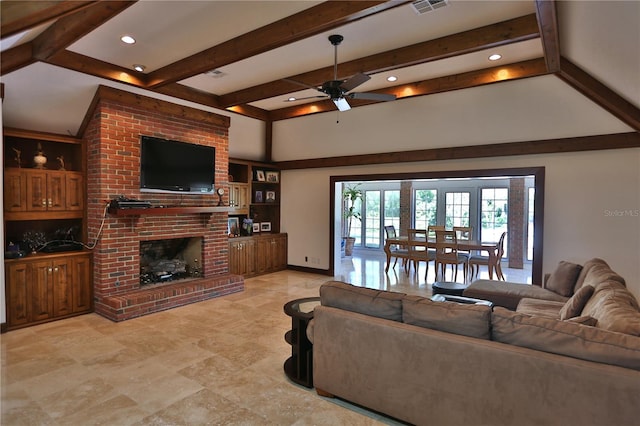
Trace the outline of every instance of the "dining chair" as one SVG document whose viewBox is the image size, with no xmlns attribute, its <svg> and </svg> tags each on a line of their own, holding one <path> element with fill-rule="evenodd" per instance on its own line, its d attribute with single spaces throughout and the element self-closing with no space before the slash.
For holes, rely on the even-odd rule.
<svg viewBox="0 0 640 426">
<path fill-rule="evenodd" d="M 452 265 L 453 269 L 454 281 L 457 281 L 458 265 L 463 265 L 464 277 L 464 281 L 467 282 L 467 257 L 458 254 L 458 246 L 456 232 L 452 230 L 436 230 L 435 257 L 436 279 L 446 280 L 446 265 Z"/>
<path fill-rule="evenodd" d="M 416 274 L 418 273 L 420 261 L 425 262 L 426 266 L 425 273 L 425 281 L 427 277 L 429 266 L 429 262 L 435 260 L 435 251 L 431 251 L 427 250 L 427 229 L 408 229 L 408 239 L 409 263 L 413 265 Z"/>
<path fill-rule="evenodd" d="M 456 233 L 456 237 L 459 244 L 461 240 L 462 241 L 471 241 L 473 232 L 473 227 L 469 226 L 455 226 L 451 229 Z M 461 250 L 458 247 L 458 254 L 464 258 L 465 256 L 467 263 L 471 254 L 471 250 Z"/>
<path fill-rule="evenodd" d="M 409 258 L 409 251 L 405 247 L 401 247 L 397 245 L 390 246 L 391 257 L 396 258 L 393 265 L 394 269 L 396 265 L 399 258 L 402 259 L 402 266 L 406 268 L 406 264 Z M 386 239 L 393 239 L 397 238 L 397 233 L 394 225 L 389 225 L 384 227 L 385 235 Z"/>
<path fill-rule="evenodd" d="M 501 261 L 504 254 L 504 242 L 507 232 L 503 232 L 496 247 L 495 256 L 495 264 L 490 264 L 490 258 L 486 255 L 473 255 L 469 257 L 469 273 L 471 280 L 479 274 L 479 267 L 483 265 L 487 266 L 488 270 L 491 271 L 491 269 L 495 270 L 498 280 L 506 281 L 501 268 Z"/>
</svg>

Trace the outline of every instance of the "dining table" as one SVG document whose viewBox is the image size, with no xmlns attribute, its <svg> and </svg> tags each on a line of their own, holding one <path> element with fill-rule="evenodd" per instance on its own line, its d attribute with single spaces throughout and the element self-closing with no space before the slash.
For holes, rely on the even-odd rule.
<svg viewBox="0 0 640 426">
<path fill-rule="evenodd" d="M 498 242 L 488 242 L 477 240 L 457 240 L 458 250 L 465 251 L 479 251 L 488 253 L 488 268 L 489 278 L 493 280 L 493 273 L 497 264 L 497 254 Z M 385 242 L 384 249 L 387 260 L 385 271 L 388 272 L 392 255 L 391 246 L 397 245 L 407 247 L 410 245 L 428 248 L 435 248 L 436 244 L 435 238 L 420 238 L 410 241 L 407 236 L 398 236 L 393 238 L 387 238 Z"/>
</svg>

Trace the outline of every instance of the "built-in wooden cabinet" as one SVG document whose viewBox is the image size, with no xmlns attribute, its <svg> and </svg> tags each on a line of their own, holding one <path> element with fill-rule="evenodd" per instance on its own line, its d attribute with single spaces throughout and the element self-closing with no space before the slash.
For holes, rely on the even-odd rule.
<svg viewBox="0 0 640 426">
<path fill-rule="evenodd" d="M 229 247 L 229 269 L 230 273 L 241 275 L 249 277 L 279 271 L 287 268 L 287 234 L 264 234 L 248 237 L 230 238 Z"/>
<path fill-rule="evenodd" d="M 48 134 L 12 129 L 4 129 L 4 204 L 5 272 L 7 322 L 4 328 L 9 330 L 92 311 L 92 280 L 91 251 L 76 249 L 81 246 L 67 243 L 71 240 L 87 242 L 85 200 L 85 149 L 81 140 L 69 136 Z M 36 154 L 46 157 L 46 164 L 36 164 Z M 32 247 L 34 241 L 38 241 L 37 247 Z M 62 251 L 71 246 L 74 250 Z"/>
<path fill-rule="evenodd" d="M 241 183 L 229 182 L 229 204 L 231 209 L 230 214 L 237 215 L 248 215 L 249 213 L 250 202 L 249 191 L 250 191 L 248 183 Z"/>
<path fill-rule="evenodd" d="M 14 259 L 6 260 L 6 277 L 7 325 L 8 329 L 17 328 L 91 311 L 91 262 L 90 253 L 79 252 L 51 255 L 37 255 L 20 259 Z"/>
</svg>

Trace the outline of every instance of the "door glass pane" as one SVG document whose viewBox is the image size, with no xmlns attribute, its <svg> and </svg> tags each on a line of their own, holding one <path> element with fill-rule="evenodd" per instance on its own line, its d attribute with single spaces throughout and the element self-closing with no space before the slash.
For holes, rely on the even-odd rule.
<svg viewBox="0 0 640 426">
<path fill-rule="evenodd" d="M 437 225 L 437 190 L 429 189 L 419 189 L 414 191 L 414 227 L 418 229 L 426 229 L 431 225 Z"/>
<path fill-rule="evenodd" d="M 398 232 L 400 228 L 400 190 L 385 190 L 384 193 L 384 219 L 383 217 L 384 226 L 394 226 Z"/>
<path fill-rule="evenodd" d="M 351 217 L 351 227 L 350 231 L 349 236 L 355 238 L 354 246 L 361 246 L 362 222 L 359 217 Z M 362 201 L 360 198 L 354 201 L 354 211 L 358 212 L 362 212 Z"/>
<path fill-rule="evenodd" d="M 381 228 L 380 226 L 381 212 L 380 199 L 381 191 L 376 190 L 374 191 L 365 191 L 365 246 L 372 248 L 380 248 L 380 243 Z"/>
<path fill-rule="evenodd" d="M 486 241 L 498 241 L 503 232 L 507 232 L 508 226 L 508 188 L 483 188 L 481 192 L 481 240 Z M 505 239 L 504 245 L 505 249 L 505 253 L 508 253 L 507 246 L 507 239 Z"/>
<path fill-rule="evenodd" d="M 470 196 L 469 192 L 447 192 L 445 199 L 445 225 L 447 229 L 451 229 L 455 226 L 469 226 L 469 202 Z"/>
</svg>

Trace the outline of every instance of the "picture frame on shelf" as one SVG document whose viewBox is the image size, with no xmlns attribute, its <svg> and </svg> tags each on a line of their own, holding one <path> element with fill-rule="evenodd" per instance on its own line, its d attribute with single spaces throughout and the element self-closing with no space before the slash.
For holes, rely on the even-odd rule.
<svg viewBox="0 0 640 426">
<path fill-rule="evenodd" d="M 228 220 L 228 228 L 227 232 L 229 236 L 235 236 L 239 235 L 240 231 L 239 224 L 239 218 L 237 217 L 229 217 Z"/>
<path fill-rule="evenodd" d="M 276 192 L 274 191 L 266 191 L 266 202 L 272 202 L 270 203 L 276 202 Z"/>
<path fill-rule="evenodd" d="M 260 182 L 264 182 L 266 181 L 265 172 L 262 170 L 256 170 L 256 180 Z"/>
<path fill-rule="evenodd" d="M 261 222 L 260 225 L 260 232 L 270 232 L 271 230 L 271 222 Z"/>
<path fill-rule="evenodd" d="M 257 191 L 255 191 L 254 202 L 257 203 L 262 203 L 264 202 L 263 195 L 263 191 L 259 190 Z"/>
<path fill-rule="evenodd" d="M 279 172 L 275 171 L 266 171 L 266 181 L 270 183 L 278 183 L 279 181 Z"/>
<path fill-rule="evenodd" d="M 258 233 L 260 232 L 261 224 L 259 223 L 253 223 L 252 227 L 253 229 L 253 233 Z"/>
</svg>

